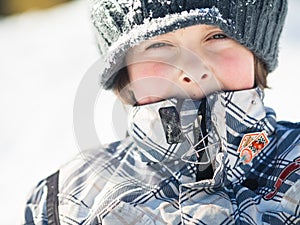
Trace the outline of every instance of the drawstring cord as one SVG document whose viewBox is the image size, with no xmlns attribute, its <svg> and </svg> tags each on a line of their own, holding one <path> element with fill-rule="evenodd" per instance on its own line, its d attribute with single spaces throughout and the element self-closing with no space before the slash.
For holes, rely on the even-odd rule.
<svg viewBox="0 0 300 225">
<path fill-rule="evenodd" d="M 199 141 L 199 144 L 195 146 L 195 150 L 204 149 L 204 150 L 199 152 L 199 156 L 197 157 L 198 161 L 198 162 L 203 161 L 207 162 L 209 163 L 203 164 L 198 164 L 197 167 L 196 177 L 196 181 L 198 181 L 206 179 L 211 179 L 213 176 L 213 168 L 207 150 L 208 139 L 206 138 L 208 135 L 206 125 L 206 117 L 205 119 L 206 111 L 206 99 L 202 99 L 199 109 L 198 116 L 199 114 L 198 118 L 201 119 L 200 124 L 200 131 L 197 139 L 195 139 Z"/>
</svg>

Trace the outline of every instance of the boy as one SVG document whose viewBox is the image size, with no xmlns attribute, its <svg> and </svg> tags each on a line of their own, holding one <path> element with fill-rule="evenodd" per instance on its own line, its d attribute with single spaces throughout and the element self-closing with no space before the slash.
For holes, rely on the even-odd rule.
<svg viewBox="0 0 300 225">
<path fill-rule="evenodd" d="M 78 157 L 38 185 L 28 202 L 26 212 L 26 224 L 189 224 L 300 224 L 299 189 L 300 154 L 299 150 L 300 134 L 299 125 L 285 122 L 276 122 L 273 110 L 264 107 L 262 100 L 267 74 L 275 69 L 277 64 L 278 42 L 286 13 L 287 1 L 282 0 L 242 1 L 238 0 L 224 1 L 217 0 L 187 1 L 142 0 L 138 1 L 92 0 L 91 5 L 92 19 L 95 26 L 100 48 L 105 63 L 100 77 L 102 88 L 113 89 L 124 102 L 133 105 L 129 114 L 129 135 L 125 140 L 108 145 L 102 149 L 83 152 L 84 157 Z"/>
</svg>

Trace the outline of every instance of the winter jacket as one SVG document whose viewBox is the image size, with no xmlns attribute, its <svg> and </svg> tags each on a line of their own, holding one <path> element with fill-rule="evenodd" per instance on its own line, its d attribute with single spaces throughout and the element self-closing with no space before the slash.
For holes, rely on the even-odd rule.
<svg viewBox="0 0 300 225">
<path fill-rule="evenodd" d="M 133 225 L 192 224 L 241 224 L 245 225 L 264 224 L 277 225 L 300 224 L 300 124 L 285 122 L 276 122 L 274 110 L 264 106 L 262 100 L 262 92 L 258 89 L 240 91 L 226 92 L 218 95 L 219 103 L 214 104 L 205 122 L 215 121 L 216 127 L 221 138 L 222 151 L 217 151 L 211 166 L 213 173 L 213 177 L 197 179 L 197 169 L 199 165 L 183 160 L 176 160 L 172 154 L 178 150 L 172 145 L 167 149 L 157 145 L 144 133 L 135 126 L 128 137 L 121 141 L 107 145 L 100 149 L 86 151 L 79 155 L 73 160 L 60 168 L 58 172 L 41 181 L 34 190 L 26 205 L 25 224 L 102 224 L 106 225 L 129 224 Z M 262 130 L 267 135 L 268 143 L 263 149 L 256 147 L 253 158 L 245 163 L 240 146 L 247 134 L 261 134 Z"/>
</svg>

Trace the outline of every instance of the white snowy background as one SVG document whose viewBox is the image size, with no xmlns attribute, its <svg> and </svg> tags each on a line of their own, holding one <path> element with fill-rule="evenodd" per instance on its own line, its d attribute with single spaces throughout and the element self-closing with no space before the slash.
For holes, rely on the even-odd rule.
<svg viewBox="0 0 300 225">
<path fill-rule="evenodd" d="M 73 132 L 73 104 L 78 85 L 88 69 L 98 59 L 98 54 L 88 17 L 86 2 L 82 0 L 78 0 L 48 10 L 31 12 L 6 18 L 0 20 L 0 135 L 0 200 L 0 224 L 6 225 L 21 224 L 25 202 L 31 189 L 38 181 L 52 173 L 61 165 L 70 159 L 79 152 Z M 271 106 L 275 109 L 279 120 L 300 121 L 300 74 L 299 70 L 300 40 L 300 0 L 289 0 L 290 8 L 281 43 L 279 68 L 274 73 L 269 75 L 269 85 L 273 88 L 266 91 L 265 105 Z M 102 93 L 101 103 L 97 107 L 95 120 L 98 133 L 101 142 L 109 142 L 120 138 L 114 131 L 112 124 L 112 108 L 115 101 L 111 93 Z"/>
</svg>

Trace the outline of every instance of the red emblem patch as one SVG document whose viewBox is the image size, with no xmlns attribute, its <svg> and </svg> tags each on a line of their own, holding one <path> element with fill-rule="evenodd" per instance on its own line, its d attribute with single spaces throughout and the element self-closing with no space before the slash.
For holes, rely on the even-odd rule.
<svg viewBox="0 0 300 225">
<path fill-rule="evenodd" d="M 240 153 L 240 160 L 245 164 L 247 164 L 251 162 L 256 155 L 258 155 L 261 150 L 264 149 L 269 142 L 266 131 L 261 131 L 263 132 L 260 132 L 245 134 L 242 139 L 237 151 Z"/>
</svg>

